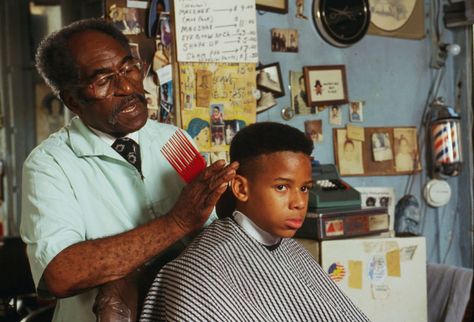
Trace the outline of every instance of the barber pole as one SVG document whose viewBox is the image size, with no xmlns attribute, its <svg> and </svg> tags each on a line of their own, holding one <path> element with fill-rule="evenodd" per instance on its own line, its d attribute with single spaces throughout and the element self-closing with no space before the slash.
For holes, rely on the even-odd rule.
<svg viewBox="0 0 474 322">
<path fill-rule="evenodd" d="M 436 100 L 432 105 L 432 113 L 430 123 L 430 132 L 432 144 L 432 174 L 434 177 L 451 176 L 455 176 L 459 174 L 461 167 L 462 158 L 460 144 L 460 124 L 459 126 L 460 116 L 454 110 L 452 107 L 447 106 L 440 100 Z"/>
</svg>

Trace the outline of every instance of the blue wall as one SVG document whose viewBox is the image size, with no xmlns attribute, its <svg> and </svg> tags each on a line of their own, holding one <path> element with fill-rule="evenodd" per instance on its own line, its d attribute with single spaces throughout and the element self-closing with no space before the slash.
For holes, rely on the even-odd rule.
<svg viewBox="0 0 474 322">
<path fill-rule="evenodd" d="M 346 66 L 348 94 L 350 100 L 364 100 L 364 122 L 356 124 L 366 127 L 395 126 L 416 126 L 420 130 L 421 117 L 426 104 L 429 90 L 437 72 L 430 67 L 432 44 L 429 27 L 429 1 L 425 1 L 426 25 L 427 33 L 423 40 L 413 40 L 367 35 L 359 43 L 347 48 L 337 48 L 326 43 L 318 34 L 312 20 L 312 1 L 305 0 L 305 14 L 309 20 L 296 19 L 294 1 L 289 0 L 289 13 L 285 14 L 257 11 L 259 54 L 260 64 L 280 63 L 286 95 L 277 99 L 278 105 L 258 115 L 257 120 L 283 122 L 304 130 L 304 121 L 310 119 L 322 119 L 324 142 L 316 145 L 315 157 L 322 163 L 334 163 L 332 132 L 334 126 L 329 124 L 327 109 L 315 115 L 298 115 L 288 121 L 283 120 L 280 113 L 282 108 L 290 106 L 289 71 L 302 71 L 302 67 L 308 65 L 331 65 L 342 64 Z M 346 177 L 345 180 L 353 186 L 369 186 L 394 187 L 397 200 L 409 192 L 417 197 L 422 205 L 423 223 L 420 231 L 427 238 L 427 256 L 429 262 L 443 262 L 454 265 L 472 267 L 471 242 L 468 228 L 471 221 L 471 174 L 464 172 L 468 176 L 447 179 L 453 191 L 449 205 L 436 209 L 428 207 L 424 204 L 421 190 L 427 181 L 425 163 L 423 162 L 423 173 L 413 176 L 400 176 Z M 444 77 L 438 94 L 444 97 L 447 103 L 453 104 L 455 100 L 455 84 L 461 68 L 465 68 L 465 59 L 470 62 L 470 53 L 466 53 L 465 28 L 460 31 L 443 30 L 443 40 L 448 43 L 455 37 L 465 54 L 448 58 Z M 271 52 L 271 28 L 297 28 L 299 33 L 299 53 Z M 342 125 L 337 127 L 344 127 L 349 121 L 348 105 L 342 105 Z M 460 186 L 468 188 L 462 190 L 464 195 L 459 197 Z M 406 190 L 411 181 L 413 184 L 411 190 Z M 470 132 L 463 128 L 466 134 L 470 137 Z M 458 202 L 462 196 L 464 202 Z"/>
</svg>

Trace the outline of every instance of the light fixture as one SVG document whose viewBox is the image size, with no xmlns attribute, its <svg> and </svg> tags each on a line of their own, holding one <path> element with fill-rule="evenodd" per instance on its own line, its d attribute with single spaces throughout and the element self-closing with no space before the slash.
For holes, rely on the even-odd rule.
<svg viewBox="0 0 474 322">
<path fill-rule="evenodd" d="M 449 55 L 453 56 L 457 56 L 461 51 L 461 47 L 457 44 L 453 43 L 453 44 L 440 43 L 433 56 L 432 67 L 436 69 L 440 69 L 440 68 L 444 67 L 446 61 Z"/>
</svg>

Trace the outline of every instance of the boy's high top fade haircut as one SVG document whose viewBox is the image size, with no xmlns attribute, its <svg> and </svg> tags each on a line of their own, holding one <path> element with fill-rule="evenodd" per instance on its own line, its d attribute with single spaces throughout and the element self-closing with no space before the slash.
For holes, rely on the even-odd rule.
<svg viewBox="0 0 474 322">
<path fill-rule="evenodd" d="M 238 160 L 239 164 L 238 174 L 246 174 L 251 167 L 253 162 L 258 156 L 279 152 L 288 152 L 303 153 L 310 156 L 313 150 L 313 142 L 304 133 L 297 129 L 288 125 L 274 122 L 262 122 L 249 125 L 238 132 L 232 140 L 230 148 L 230 158 L 231 162 Z"/>
<path fill-rule="evenodd" d="M 306 154 L 309 158 L 313 150 L 313 142 L 301 131 L 293 127 L 284 124 L 273 122 L 262 122 L 255 123 L 245 127 L 236 134 L 231 142 L 230 151 L 230 156 L 231 162 L 235 161 L 239 161 L 239 167 L 236 173 L 244 176 L 248 176 L 254 173 L 255 167 L 255 163 L 260 156 L 280 152 L 293 152 Z M 224 218 L 232 215 L 236 205 L 236 200 L 230 188 L 228 188 L 221 197 L 216 206 L 216 211 L 219 218 Z"/>
</svg>

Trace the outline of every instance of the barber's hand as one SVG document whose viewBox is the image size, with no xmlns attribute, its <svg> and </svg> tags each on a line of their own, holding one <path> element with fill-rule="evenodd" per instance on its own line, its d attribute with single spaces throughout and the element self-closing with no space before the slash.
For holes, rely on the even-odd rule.
<svg viewBox="0 0 474 322">
<path fill-rule="evenodd" d="M 180 228 L 186 234 L 202 227 L 209 217 L 214 207 L 222 194 L 226 189 L 229 181 L 233 179 L 236 173 L 238 167 L 238 163 L 234 162 L 225 167 L 225 160 L 219 160 L 214 163 L 189 184 L 185 186 L 177 202 L 169 214 Z"/>
</svg>

